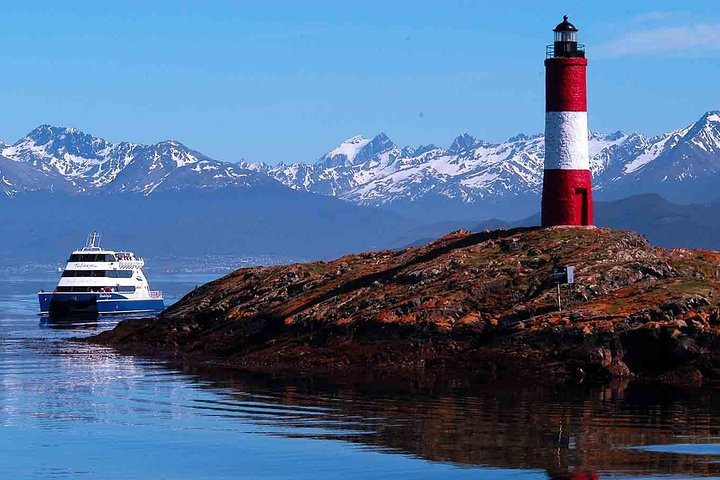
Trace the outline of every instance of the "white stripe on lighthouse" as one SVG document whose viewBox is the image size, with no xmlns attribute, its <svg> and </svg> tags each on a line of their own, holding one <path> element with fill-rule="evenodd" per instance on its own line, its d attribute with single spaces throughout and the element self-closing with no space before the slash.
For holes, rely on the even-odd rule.
<svg viewBox="0 0 720 480">
<path fill-rule="evenodd" d="M 579 112 L 565 111 L 563 112 L 546 112 L 545 133 L 545 154 L 544 169 L 549 170 L 561 169 L 576 170 L 589 170 L 587 112 Z"/>
</svg>

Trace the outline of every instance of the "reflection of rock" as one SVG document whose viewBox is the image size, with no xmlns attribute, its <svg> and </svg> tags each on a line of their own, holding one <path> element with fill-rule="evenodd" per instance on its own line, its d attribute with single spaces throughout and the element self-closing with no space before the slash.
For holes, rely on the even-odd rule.
<svg viewBox="0 0 720 480">
<path fill-rule="evenodd" d="M 335 261 L 238 270 L 191 293 L 164 312 L 157 321 L 122 322 L 114 331 L 100 335 L 96 340 L 135 351 L 164 351 L 189 359 L 212 360 L 256 370 L 279 370 L 356 375 L 459 378 L 535 376 L 547 382 L 566 380 L 584 381 L 636 375 L 654 378 L 688 365 L 701 374 L 693 379 L 711 380 L 720 376 L 714 357 L 720 327 L 718 304 L 720 297 L 720 253 L 652 248 L 641 235 L 604 229 L 518 229 L 474 233 L 458 231 L 423 247 L 350 255 Z M 556 311 L 556 289 L 549 275 L 556 264 L 575 266 L 576 285 L 561 290 L 566 309 Z"/>
<path fill-rule="evenodd" d="M 573 470 L 571 471 L 548 471 L 548 477 L 552 480 L 598 480 L 598 476 L 596 472 L 592 471 L 582 470 Z"/>
<path fill-rule="evenodd" d="M 674 454 L 626 447 L 683 443 L 682 437 L 703 438 L 717 437 L 718 429 L 713 414 L 720 405 L 712 391 L 687 391 L 616 381 L 606 387 L 554 386 L 549 388 L 508 383 L 485 385 L 464 389 L 414 388 L 406 384 L 377 383 L 364 385 L 331 383 L 319 378 L 290 379 L 204 367 L 186 367 L 186 373 L 202 375 L 203 381 L 228 393 L 215 404 L 206 405 L 211 415 L 243 413 L 243 421 L 255 422 L 272 434 L 349 441 L 387 452 L 411 454 L 425 459 L 459 464 L 548 471 L 558 475 L 562 472 L 598 472 L 600 479 L 606 476 L 719 475 L 720 467 L 716 457 L 706 455 Z"/>
<path fill-rule="evenodd" d="M 660 381 L 673 385 L 687 387 L 698 387 L 702 385 L 703 377 L 699 369 L 690 365 L 685 365 L 664 373 L 659 376 Z"/>
</svg>

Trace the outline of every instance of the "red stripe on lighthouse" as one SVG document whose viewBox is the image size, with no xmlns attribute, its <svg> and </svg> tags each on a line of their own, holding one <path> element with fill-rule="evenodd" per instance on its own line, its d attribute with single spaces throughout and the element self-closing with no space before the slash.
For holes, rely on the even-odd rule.
<svg viewBox="0 0 720 480">
<path fill-rule="evenodd" d="M 553 58 L 545 60 L 546 74 L 546 111 L 574 111 L 578 112 L 587 111 L 586 86 L 586 74 L 587 58 L 562 58 Z"/>
<path fill-rule="evenodd" d="M 593 206 L 591 180 L 591 174 L 589 170 L 578 170 L 555 169 L 544 171 L 542 202 L 542 226 L 571 225 L 593 225 Z"/>
</svg>

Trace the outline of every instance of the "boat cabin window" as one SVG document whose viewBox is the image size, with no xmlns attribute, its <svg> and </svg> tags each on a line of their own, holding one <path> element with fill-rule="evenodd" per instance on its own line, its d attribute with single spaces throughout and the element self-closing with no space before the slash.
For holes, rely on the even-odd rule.
<svg viewBox="0 0 720 480">
<path fill-rule="evenodd" d="M 111 287 L 109 286 L 105 287 L 85 286 L 58 286 L 55 291 L 57 292 L 74 293 L 101 293 L 105 292 L 108 293 L 113 292 L 134 293 L 136 289 L 134 286 L 115 286 Z"/>
<path fill-rule="evenodd" d="M 65 270 L 62 275 L 62 277 L 105 277 L 105 270 Z"/>
<path fill-rule="evenodd" d="M 116 260 L 115 256 L 111 254 L 72 254 L 67 262 L 115 262 Z"/>
<path fill-rule="evenodd" d="M 132 278 L 133 274 L 133 270 L 109 270 L 111 271 L 107 271 L 107 277 L 114 278 Z"/>
<path fill-rule="evenodd" d="M 121 278 L 132 278 L 133 274 L 133 271 L 129 270 L 65 270 L 62 275 L 62 277 L 98 277 Z"/>
<path fill-rule="evenodd" d="M 110 292 L 112 287 L 101 287 L 79 286 L 71 286 L 73 287 L 65 286 L 59 286 L 56 288 L 56 292 L 70 292 L 74 293 L 103 292 Z"/>
</svg>

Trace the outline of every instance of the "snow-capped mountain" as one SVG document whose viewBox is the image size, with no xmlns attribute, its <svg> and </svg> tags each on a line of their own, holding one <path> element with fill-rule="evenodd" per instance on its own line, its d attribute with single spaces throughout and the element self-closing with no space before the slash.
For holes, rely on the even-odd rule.
<svg viewBox="0 0 720 480">
<path fill-rule="evenodd" d="M 73 189 L 65 178 L 52 172 L 43 172 L 36 169 L 29 165 L 11 160 L 0 155 L 0 196 L 12 196 L 20 193 L 24 193 L 36 191 L 67 191 Z"/>
<path fill-rule="evenodd" d="M 9 195 L 38 190 L 68 190 L 76 192 L 135 192 L 148 195 L 160 191 L 232 188 L 283 184 L 291 189 L 335 197 L 353 203 L 419 213 L 435 212 L 437 218 L 447 218 L 447 213 L 504 217 L 517 217 L 537 211 L 542 182 L 544 139 L 542 135 L 529 136 L 521 134 L 500 143 L 490 143 L 465 134 L 457 136 L 447 148 L 435 146 L 399 147 L 383 133 L 372 138 L 352 137 L 313 162 L 271 165 L 260 163 L 232 163 L 217 161 L 172 140 L 149 145 L 124 142 L 112 143 L 74 129 L 43 125 L 12 145 L 0 144 L 0 192 Z M 712 201 L 718 198 L 716 185 L 720 180 L 720 111 L 711 111 L 689 126 L 669 133 L 649 138 L 637 133 L 590 133 L 589 142 L 595 193 L 598 199 L 616 199 L 640 193 L 657 192 L 674 201 Z"/>
<path fill-rule="evenodd" d="M 712 111 L 706 113 L 697 121 L 687 127 L 649 139 L 640 137 L 628 143 L 624 156 L 615 154 L 626 159 L 605 176 L 603 186 L 608 192 L 623 194 L 629 192 L 652 192 L 661 193 L 669 198 L 682 201 L 695 200 L 715 200 L 718 196 L 716 186 L 720 176 L 720 111 Z"/>
<path fill-rule="evenodd" d="M 242 167 L 270 175 L 291 188 L 327 195 L 350 199 L 346 197 L 345 193 L 369 182 L 376 176 L 382 175 L 384 168 L 394 163 L 404 153 L 384 134 L 380 134 L 371 140 L 358 136 L 348 139 L 338 147 L 324 155 L 314 164 L 297 163 L 289 165 L 281 164 L 275 167 L 270 167 L 264 164 L 242 163 Z"/>
<path fill-rule="evenodd" d="M 519 135 L 499 144 L 492 144 L 475 138 L 466 133 L 456 137 L 449 148 L 441 148 L 433 145 L 401 148 L 392 143 L 384 133 L 370 140 L 357 136 L 346 141 L 313 164 L 294 163 L 289 165 L 243 164 L 244 167 L 266 173 L 292 188 L 339 197 L 357 203 L 377 206 L 417 200 L 430 196 L 440 196 L 472 204 L 490 198 L 522 196 L 540 191 L 542 184 L 542 173 L 544 157 L 544 137 L 540 135 L 531 136 Z M 598 154 L 624 142 L 628 136 L 619 132 L 608 135 L 593 133 L 590 139 L 590 151 L 599 159 Z M 592 165 L 597 170 L 603 170 L 602 161 Z"/>
<path fill-rule="evenodd" d="M 519 135 L 499 144 L 492 144 L 466 134 L 456 137 L 449 148 L 430 146 L 414 148 L 401 148 L 392 143 L 384 133 L 372 139 L 354 136 L 312 164 L 296 163 L 288 165 L 244 164 L 246 168 L 266 173 L 292 188 L 339 197 L 356 203 L 379 206 L 390 206 L 438 198 L 472 205 L 537 196 L 541 191 L 544 154 L 544 136 Z M 673 195 L 678 183 L 687 185 L 709 181 L 714 184 L 720 172 L 720 112 L 708 112 L 690 126 L 670 133 L 651 138 L 636 133 L 628 134 L 621 132 L 606 134 L 591 132 L 589 138 L 590 156 L 595 188 L 599 196 L 618 197 L 643 192 L 662 192 L 672 198 L 688 200 L 685 190 L 678 198 Z M 700 188 L 693 191 L 693 200 L 714 198 L 715 192 Z"/>
<path fill-rule="evenodd" d="M 66 128 L 44 125 L 37 128 L 13 145 L 2 145 L 2 156 L 14 161 L 16 170 L 22 166 L 31 167 L 34 172 L 51 179 L 59 178 L 71 185 L 73 190 L 80 192 L 100 190 L 107 192 L 137 192 L 147 194 L 158 191 L 188 189 L 239 187 L 274 182 L 266 176 L 243 168 L 236 164 L 217 161 L 191 149 L 176 141 L 170 140 L 151 145 L 123 142 L 114 144 L 72 128 Z M 18 191 L 28 190 L 28 186 L 23 189 L 14 189 Z"/>
</svg>

